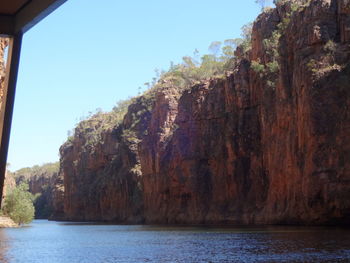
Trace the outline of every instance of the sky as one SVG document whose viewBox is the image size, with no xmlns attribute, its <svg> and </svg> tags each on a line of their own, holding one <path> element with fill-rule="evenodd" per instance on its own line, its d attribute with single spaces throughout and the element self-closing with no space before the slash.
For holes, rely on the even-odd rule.
<svg viewBox="0 0 350 263">
<path fill-rule="evenodd" d="M 25 34 L 23 40 L 14 111 L 8 158 L 11 171 L 30 166 L 59 161 L 59 147 L 66 141 L 68 131 L 73 129 L 80 119 L 99 108 L 105 111 L 110 111 L 117 101 L 137 95 L 140 87 L 145 90 L 144 82 L 150 82 L 155 75 L 155 69 L 168 69 L 171 61 L 179 63 L 183 56 L 192 55 L 196 48 L 201 54 L 208 53 L 208 47 L 211 42 L 239 37 L 243 25 L 254 20 L 260 11 L 260 7 L 252 0 L 239 1 L 235 0 L 150 0 L 146 1 L 140 0 L 119 1 L 113 0 L 68 0 L 65 4 L 55 11 Z"/>
</svg>

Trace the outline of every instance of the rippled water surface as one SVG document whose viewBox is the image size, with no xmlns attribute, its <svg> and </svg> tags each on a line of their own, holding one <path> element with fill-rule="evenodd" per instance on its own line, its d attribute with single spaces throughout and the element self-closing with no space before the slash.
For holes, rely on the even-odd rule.
<svg viewBox="0 0 350 263">
<path fill-rule="evenodd" d="M 56 222 L 36 220 L 29 226 L 16 229 L 0 229 L 0 262 L 27 262 L 46 262 L 51 263 L 62 262 L 66 263 L 127 262 L 264 262 L 350 262 L 350 230 L 338 228 L 271 227 L 249 228 L 176 227 L 150 226 L 130 226 L 102 225 Z"/>
</svg>

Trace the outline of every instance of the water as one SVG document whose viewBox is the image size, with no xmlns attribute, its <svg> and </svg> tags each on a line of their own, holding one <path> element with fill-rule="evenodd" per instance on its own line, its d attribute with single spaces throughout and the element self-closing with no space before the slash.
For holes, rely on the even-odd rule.
<svg viewBox="0 0 350 263">
<path fill-rule="evenodd" d="M 196 227 L 133 226 L 102 225 L 56 222 L 51 222 L 43 220 L 36 220 L 29 226 L 16 229 L 0 229 L 0 263 L 29 263 L 33 262 L 56 263 L 91 263 L 126 262 L 131 263 L 148 262 L 238 262 L 350 262 L 350 229 L 330 228 L 278 227 L 254 228 L 220 228 Z"/>
</svg>

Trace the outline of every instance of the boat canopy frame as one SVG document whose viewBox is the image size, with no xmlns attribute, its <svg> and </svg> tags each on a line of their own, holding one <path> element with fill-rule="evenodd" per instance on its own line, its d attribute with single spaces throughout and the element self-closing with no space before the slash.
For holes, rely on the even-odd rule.
<svg viewBox="0 0 350 263">
<path fill-rule="evenodd" d="M 0 195 L 2 198 L 5 178 L 8 151 L 11 129 L 12 118 L 14 105 L 16 88 L 23 34 L 33 27 L 60 6 L 68 0 L 2 0 L 0 7 L 0 37 L 5 37 L 9 39 L 8 49 L 5 70 L 5 79 L 2 86 L 3 88 L 0 112 Z M 0 197 L 0 206 L 2 201 Z"/>
</svg>

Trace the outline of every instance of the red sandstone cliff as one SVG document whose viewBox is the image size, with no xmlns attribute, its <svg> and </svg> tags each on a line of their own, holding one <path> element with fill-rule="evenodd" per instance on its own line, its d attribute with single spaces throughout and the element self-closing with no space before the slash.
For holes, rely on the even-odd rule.
<svg viewBox="0 0 350 263">
<path fill-rule="evenodd" d="M 129 107 L 128 113 L 121 124 L 106 129 L 97 117 L 94 128 L 78 127 L 72 140 L 61 147 L 61 174 L 64 178 L 64 212 L 67 220 L 105 220 L 122 222 L 268 224 L 284 223 L 307 224 L 350 223 L 350 139 L 350 11 L 349 0 L 315 0 L 302 4 L 298 1 L 288 1 L 260 15 L 253 26 L 252 48 L 247 54 L 237 53 L 241 59 L 228 77 L 199 84 L 180 94 L 176 87 L 159 90 L 151 110 L 143 105 L 141 97 Z"/>
<path fill-rule="evenodd" d="M 136 223 L 143 221 L 142 186 L 140 180 L 140 167 L 137 151 L 138 138 L 146 128 L 145 125 L 150 114 L 143 102 L 141 97 L 130 108 L 121 125 L 106 127 L 109 123 L 104 114 L 98 114 L 88 120 L 82 122 L 75 130 L 75 137 L 60 148 L 61 157 L 61 174 L 64 178 L 64 208 L 65 218 L 69 220 L 99 220 Z"/>
<path fill-rule="evenodd" d="M 64 218 L 64 191 L 63 176 L 60 171 L 59 173 L 55 174 L 54 178 L 53 183 L 50 187 L 50 191 L 48 195 L 49 196 L 48 201 L 49 199 L 50 209 L 50 213 L 47 214 L 48 219 L 63 220 Z"/>
</svg>

